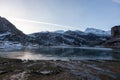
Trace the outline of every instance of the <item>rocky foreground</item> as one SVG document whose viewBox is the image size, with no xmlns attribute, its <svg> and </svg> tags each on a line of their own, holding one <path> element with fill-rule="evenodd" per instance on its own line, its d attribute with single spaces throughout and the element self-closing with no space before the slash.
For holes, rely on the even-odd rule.
<svg viewBox="0 0 120 80">
<path fill-rule="evenodd" d="M 47 61 L 48 60 L 40 61 L 25 61 L 13 59 L 10 59 L 0 58 L 0 80 L 120 80 L 120 61 L 98 61 L 100 60 L 94 61 L 72 61 L 74 60 L 66 61 Z"/>
</svg>

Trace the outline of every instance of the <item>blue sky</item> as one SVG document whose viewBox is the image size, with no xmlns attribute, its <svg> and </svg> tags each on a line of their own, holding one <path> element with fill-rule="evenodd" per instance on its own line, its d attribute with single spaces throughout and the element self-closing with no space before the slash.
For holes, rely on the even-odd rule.
<svg viewBox="0 0 120 80">
<path fill-rule="evenodd" d="M 87 27 L 89 27 L 106 30 L 110 30 L 111 27 L 120 24 L 120 0 L 0 0 L 0 16 L 6 17 L 9 20 L 14 24 L 17 25 L 15 26 L 24 32 L 27 33 L 29 33 L 43 31 L 52 31 L 60 29 L 67 30 L 69 29 L 73 30 L 77 30 L 76 29 L 84 31 Z"/>
</svg>

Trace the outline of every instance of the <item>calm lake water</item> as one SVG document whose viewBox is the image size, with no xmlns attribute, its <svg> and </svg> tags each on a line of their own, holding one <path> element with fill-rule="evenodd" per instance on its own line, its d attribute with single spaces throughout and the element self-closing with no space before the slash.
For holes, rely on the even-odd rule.
<svg viewBox="0 0 120 80">
<path fill-rule="evenodd" d="M 49 47 L 41 47 L 43 48 L 35 49 L 27 49 L 21 50 L 17 51 L 19 50 L 16 50 L 12 51 L 14 50 L 8 51 L 10 50 L 6 51 L 8 50 L 0 50 L 0 57 L 12 58 L 16 59 L 29 60 L 71 60 L 69 59 L 74 60 L 119 60 L 120 62 L 120 50 L 115 50 L 104 48 L 89 48 L 85 47 L 77 48 L 58 48 L 60 47 L 56 48 L 52 47 L 53 48 Z"/>
</svg>

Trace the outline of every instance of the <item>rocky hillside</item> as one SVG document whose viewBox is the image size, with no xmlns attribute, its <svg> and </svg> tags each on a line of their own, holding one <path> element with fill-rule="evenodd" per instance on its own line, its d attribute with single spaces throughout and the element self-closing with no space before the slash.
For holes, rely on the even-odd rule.
<svg viewBox="0 0 120 80">
<path fill-rule="evenodd" d="M 56 32 L 43 32 L 35 33 L 28 35 L 36 39 L 36 43 L 40 44 L 38 45 L 51 46 L 61 46 L 65 45 L 78 46 L 93 46 L 100 45 L 106 41 L 106 40 L 110 39 L 110 38 L 109 34 L 108 36 L 99 36 L 91 33 L 87 33 L 80 31 L 72 31 L 68 30 L 70 31 L 61 32 L 63 33 L 59 32 L 54 31 Z"/>
<path fill-rule="evenodd" d="M 6 19 L 2 17 L 0 17 L 0 41 L 12 41 L 25 42 L 25 38 L 28 36 L 26 35 L 21 31 L 16 28 L 13 24 Z"/>
</svg>

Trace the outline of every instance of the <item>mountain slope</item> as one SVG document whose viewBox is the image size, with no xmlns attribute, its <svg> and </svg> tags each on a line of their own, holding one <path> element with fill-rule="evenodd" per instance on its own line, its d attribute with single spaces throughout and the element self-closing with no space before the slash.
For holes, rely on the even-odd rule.
<svg viewBox="0 0 120 80">
<path fill-rule="evenodd" d="M 82 32 L 83 31 L 77 31 L 79 30 L 75 31 L 69 31 L 71 30 L 67 31 L 66 31 L 63 33 L 62 34 L 57 32 L 43 32 L 35 33 L 28 35 L 30 36 L 34 38 L 35 38 L 37 44 L 38 43 L 39 45 L 48 46 L 59 46 L 63 45 L 78 46 L 86 46 L 84 45 L 91 46 L 100 45 L 110 38 L 109 36 L 98 36 L 94 34 Z"/>
<path fill-rule="evenodd" d="M 3 41 L 15 41 L 24 42 L 26 37 L 28 36 L 26 35 L 22 32 L 23 31 L 18 30 L 15 26 L 6 19 L 2 17 L 0 17 L 0 40 Z"/>
<path fill-rule="evenodd" d="M 80 38 L 76 38 L 73 36 L 72 36 L 65 34 L 50 32 L 45 32 L 43 33 L 42 31 L 41 33 L 37 33 L 31 34 L 35 36 L 37 41 L 40 45 L 49 46 L 57 46 L 68 45 L 77 46 L 81 46 L 81 43 L 85 43 L 86 41 L 84 39 Z"/>
</svg>

